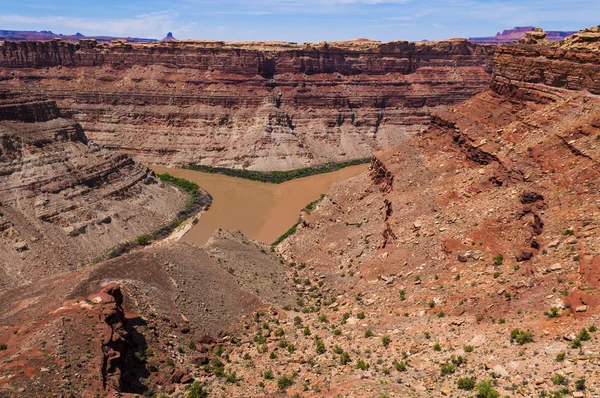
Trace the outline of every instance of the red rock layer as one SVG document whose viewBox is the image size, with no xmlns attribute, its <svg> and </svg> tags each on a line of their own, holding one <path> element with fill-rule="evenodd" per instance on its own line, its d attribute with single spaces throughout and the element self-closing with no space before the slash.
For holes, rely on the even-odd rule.
<svg viewBox="0 0 600 398">
<path fill-rule="evenodd" d="M 468 98 L 485 88 L 489 84 L 492 49 L 460 40 L 434 43 L 378 42 L 357 42 L 309 44 L 274 43 L 175 42 L 146 45 L 122 43 L 103 45 L 86 39 L 76 44 L 56 40 L 49 42 L 6 42 L 0 46 L 0 78 L 7 87 L 43 93 L 58 101 L 63 112 L 81 123 L 92 141 L 105 147 L 124 151 L 147 163 L 177 164 L 191 162 L 213 165 L 259 169 L 290 169 L 323 162 L 369 156 L 373 150 L 396 144 L 428 124 L 431 109 L 450 105 Z"/>
<path fill-rule="evenodd" d="M 600 52 L 591 44 L 587 50 L 555 46 L 513 45 L 499 48 L 495 56 L 494 81 L 490 89 L 446 111 L 438 112 L 428 129 L 399 146 L 375 154 L 370 174 L 336 184 L 314 212 L 304 213 L 297 233 L 278 248 L 292 260 L 314 266 L 317 272 L 331 272 L 333 280 L 352 292 L 364 292 L 379 275 L 400 275 L 399 282 L 424 302 L 431 288 L 442 304 L 440 308 L 448 315 L 467 311 L 497 318 L 523 310 L 521 323 L 539 329 L 539 314 L 553 305 L 568 304 L 573 316 L 579 319 L 598 312 L 600 304 L 597 276 L 594 265 L 600 263 L 599 242 L 596 232 L 600 215 L 600 145 L 600 100 L 598 94 Z M 367 280 L 348 281 L 337 274 L 351 267 Z M 558 291 L 564 292 L 561 297 L 552 294 Z M 465 300 L 472 305 L 462 306 Z"/>
<path fill-rule="evenodd" d="M 159 183 L 152 171 L 136 163 L 128 155 L 109 152 L 87 144 L 87 139 L 80 125 L 62 117 L 55 103 L 31 98 L 18 98 L 4 94 L 0 104 L 0 291 L 12 286 L 29 283 L 43 276 L 75 268 L 102 254 L 115 245 L 152 231 L 162 224 L 168 223 L 188 200 L 187 196 L 173 188 Z"/>
</svg>

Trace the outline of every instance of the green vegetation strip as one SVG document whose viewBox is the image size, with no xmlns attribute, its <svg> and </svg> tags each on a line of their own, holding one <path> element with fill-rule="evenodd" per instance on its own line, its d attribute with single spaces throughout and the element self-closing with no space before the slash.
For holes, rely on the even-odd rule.
<svg viewBox="0 0 600 398">
<path fill-rule="evenodd" d="M 276 246 L 284 240 L 295 233 L 297 228 L 300 223 L 301 222 L 297 222 L 291 227 L 275 241 L 270 245 L 272 246 Z M 325 196 L 325 194 L 321 194 L 319 199 L 316 200 L 308 204 L 304 209 L 311 211 L 315 209 L 317 204 L 320 203 Z"/>
<path fill-rule="evenodd" d="M 331 162 L 323 164 L 294 170 L 284 171 L 272 171 L 268 172 L 243 169 L 233 169 L 229 168 L 200 165 L 193 163 L 183 167 L 191 170 L 209 173 L 218 174 L 268 183 L 278 184 L 287 181 L 308 176 L 332 172 L 351 166 L 370 163 L 372 158 L 361 158 L 352 160 L 340 162 Z"/>
<path fill-rule="evenodd" d="M 167 224 L 159 227 L 152 233 L 139 236 L 132 241 L 126 242 L 118 245 L 111 249 L 105 257 L 94 261 L 97 262 L 102 260 L 115 258 L 129 252 L 136 247 L 149 245 L 153 241 L 161 240 L 168 236 L 188 218 L 211 205 L 212 197 L 205 191 L 201 190 L 198 185 L 182 178 L 178 178 L 166 173 L 157 175 L 160 180 L 164 182 L 178 187 L 190 194 L 190 198 L 184 209 L 179 212 L 174 220 Z"/>
</svg>

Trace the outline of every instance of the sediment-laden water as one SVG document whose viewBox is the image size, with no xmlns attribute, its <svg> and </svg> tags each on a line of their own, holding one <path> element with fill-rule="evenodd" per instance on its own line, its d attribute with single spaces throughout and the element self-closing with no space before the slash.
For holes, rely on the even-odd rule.
<svg viewBox="0 0 600 398">
<path fill-rule="evenodd" d="M 174 176 L 192 181 L 208 191 L 214 199 L 209 210 L 203 214 L 198 223 L 185 235 L 184 240 L 200 245 L 205 244 L 213 232 L 218 228 L 241 231 L 250 238 L 269 243 L 274 241 L 296 222 L 301 209 L 327 192 L 329 186 L 338 181 L 355 176 L 365 171 L 368 164 L 348 167 L 337 171 L 288 181 L 281 184 L 271 184 L 184 169 L 175 169 L 157 166 L 151 168 L 158 173 L 169 173 Z"/>
</svg>

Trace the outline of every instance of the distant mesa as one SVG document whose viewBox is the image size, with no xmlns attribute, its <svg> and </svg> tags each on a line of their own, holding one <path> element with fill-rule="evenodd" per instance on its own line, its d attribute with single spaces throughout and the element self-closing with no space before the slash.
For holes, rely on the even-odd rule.
<svg viewBox="0 0 600 398">
<path fill-rule="evenodd" d="M 69 42 L 78 42 L 83 38 L 93 39 L 101 43 L 110 43 L 116 40 L 125 40 L 131 43 L 149 43 L 158 42 L 157 39 L 123 37 L 101 36 L 86 36 L 79 32 L 75 34 L 71 35 L 56 34 L 51 31 L 28 31 L 6 30 L 0 30 L 0 41 L 46 41 L 54 39 L 60 39 Z"/>
<path fill-rule="evenodd" d="M 166 36 L 161 40 L 162 42 L 177 41 L 177 39 L 173 37 L 173 36 L 172 32 L 168 32 Z"/>
<path fill-rule="evenodd" d="M 489 37 L 470 37 L 468 40 L 474 43 L 481 44 L 501 44 L 514 42 L 525 38 L 526 34 L 529 32 L 533 32 L 536 28 L 532 26 L 527 26 L 523 27 L 516 27 L 512 29 L 503 31 L 502 33 L 498 32 L 495 36 Z M 546 31 L 546 39 L 552 41 L 558 42 L 569 36 L 570 36 L 578 32 L 575 31 Z"/>
</svg>

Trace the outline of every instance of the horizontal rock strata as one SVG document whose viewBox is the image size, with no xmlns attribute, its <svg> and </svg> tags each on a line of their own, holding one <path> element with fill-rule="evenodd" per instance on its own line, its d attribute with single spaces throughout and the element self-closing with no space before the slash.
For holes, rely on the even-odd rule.
<svg viewBox="0 0 600 398">
<path fill-rule="evenodd" d="M 260 170 L 291 169 L 327 162 L 367 157 L 375 150 L 396 144 L 417 132 L 428 123 L 431 110 L 462 101 L 483 90 L 489 84 L 493 47 L 476 45 L 460 40 L 432 43 L 380 42 L 348 42 L 311 44 L 279 43 L 176 42 L 144 45 L 124 43 L 101 44 L 91 40 L 81 40 L 78 44 L 55 40 L 47 42 L 5 42 L 0 45 L 0 79 L 5 87 L 44 94 L 57 101 L 63 113 L 81 123 L 92 142 L 107 148 L 119 150 L 147 163 L 178 164 L 193 162 L 212 166 L 243 167 Z"/>
</svg>

